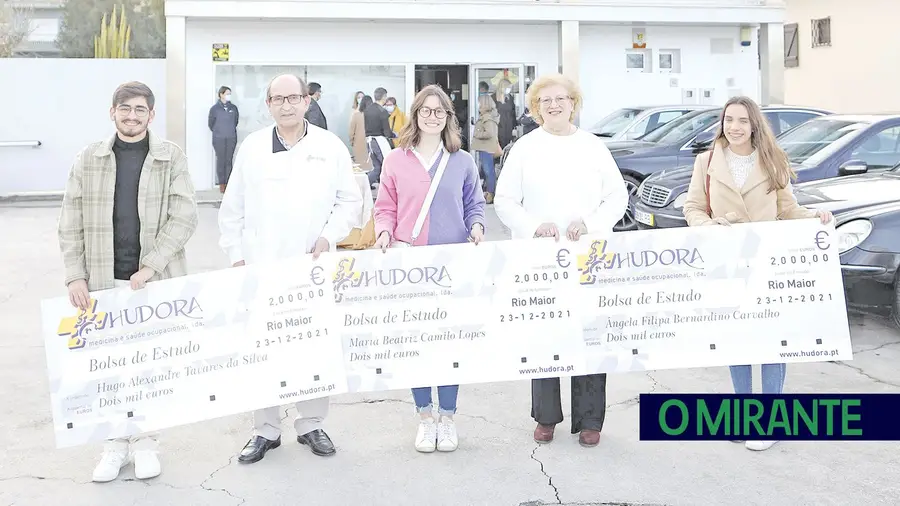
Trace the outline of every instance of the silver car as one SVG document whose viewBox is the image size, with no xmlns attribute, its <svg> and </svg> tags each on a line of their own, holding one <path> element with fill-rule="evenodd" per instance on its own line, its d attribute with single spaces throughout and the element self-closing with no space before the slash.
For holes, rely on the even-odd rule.
<svg viewBox="0 0 900 506">
<path fill-rule="evenodd" d="M 713 108 L 713 105 L 703 105 L 682 104 L 678 105 L 633 107 L 619 109 L 606 116 L 588 130 L 607 142 L 636 139 L 641 136 L 654 130 L 683 115 L 696 110 Z"/>
</svg>

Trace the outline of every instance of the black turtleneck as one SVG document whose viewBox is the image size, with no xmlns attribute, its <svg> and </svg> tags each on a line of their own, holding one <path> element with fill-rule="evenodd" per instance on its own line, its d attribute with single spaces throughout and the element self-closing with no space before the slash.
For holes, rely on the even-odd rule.
<svg viewBox="0 0 900 506">
<path fill-rule="evenodd" d="M 141 253 L 140 236 L 141 225 L 138 213 L 138 189 L 142 168 L 149 151 L 149 135 L 140 141 L 132 143 L 121 140 L 117 134 L 112 148 L 116 164 L 116 178 L 113 213 L 114 249 L 114 278 L 121 280 L 127 280 L 139 270 Z"/>
</svg>

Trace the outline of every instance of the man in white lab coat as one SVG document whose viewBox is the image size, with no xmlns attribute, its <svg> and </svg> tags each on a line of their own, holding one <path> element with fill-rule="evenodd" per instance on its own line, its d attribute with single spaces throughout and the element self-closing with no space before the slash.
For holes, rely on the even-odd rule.
<svg viewBox="0 0 900 506">
<path fill-rule="evenodd" d="M 290 74 L 274 77 L 267 90 L 266 103 L 276 124 L 252 133 L 241 143 L 219 213 L 220 245 L 227 253 L 233 266 L 279 260 L 309 253 L 316 259 L 324 251 L 333 251 L 337 243 L 347 237 L 362 211 L 362 198 L 353 175 L 351 157 L 345 145 L 336 135 L 309 123 L 304 117 L 310 103 L 307 84 L 299 77 Z M 329 407 L 329 399 L 325 397 L 296 403 L 298 414 L 294 422 L 298 442 L 309 446 L 313 453 L 320 456 L 334 455 L 334 444 L 321 427 Z M 261 460 L 268 450 L 281 446 L 281 432 L 278 406 L 254 412 L 254 434 L 239 454 L 239 462 L 252 463 Z"/>
</svg>

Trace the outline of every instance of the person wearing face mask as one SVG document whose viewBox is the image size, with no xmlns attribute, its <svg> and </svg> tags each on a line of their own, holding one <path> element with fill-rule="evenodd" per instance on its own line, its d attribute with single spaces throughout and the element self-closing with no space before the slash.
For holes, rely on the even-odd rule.
<svg viewBox="0 0 900 506">
<path fill-rule="evenodd" d="M 408 121 L 408 119 L 404 111 L 397 107 L 397 102 L 395 97 L 388 97 L 385 102 L 385 110 L 390 113 L 389 120 L 390 127 L 395 137 L 390 140 L 393 147 L 397 148 L 399 134 Z"/>
<path fill-rule="evenodd" d="M 734 97 L 727 102 L 720 117 L 718 130 L 710 150 L 696 157 L 683 212 L 689 226 L 707 226 L 780 220 L 817 218 L 825 225 L 834 218 L 830 211 L 809 209 L 798 204 L 792 190 L 791 179 L 796 178 L 786 154 L 778 144 L 768 122 L 755 102 L 747 97 Z M 782 394 L 787 364 L 761 364 L 762 390 L 763 394 Z M 752 369 L 750 365 L 738 365 L 729 367 L 735 394 L 752 394 Z M 763 451 L 774 445 L 775 440 L 763 441 L 745 441 L 745 447 L 750 450 Z"/>
<path fill-rule="evenodd" d="M 515 102 L 511 94 L 512 89 L 510 81 L 503 79 L 498 82 L 496 91 L 493 98 L 496 104 L 496 109 L 499 114 L 499 124 L 498 139 L 502 149 L 514 140 L 514 131 L 518 125 Z"/>
<path fill-rule="evenodd" d="M 455 120 L 451 100 L 438 85 L 428 85 L 414 97 L 411 109 L 412 120 L 401 131 L 399 147 L 386 156 L 382 168 L 382 182 L 375 205 L 374 217 L 377 239 L 374 248 L 385 250 L 389 247 L 418 246 L 472 242 L 478 245 L 484 238 L 484 201 L 474 160 L 468 152 L 462 150 L 458 124 Z M 437 386 L 439 419 L 435 421 L 431 386 L 412 388 L 412 395 L 420 420 L 415 440 L 415 450 L 425 453 L 454 451 L 459 444 L 453 417 L 457 409 L 458 385 Z"/>
<path fill-rule="evenodd" d="M 573 124 L 574 118 L 583 101 L 581 90 L 570 78 L 554 73 L 537 79 L 529 89 L 527 100 L 534 119 L 542 127 L 520 138 L 512 145 L 498 181 L 494 204 L 498 217 L 511 231 L 513 239 L 552 238 L 558 241 L 562 235 L 575 242 L 584 234 L 609 234 L 626 210 L 629 197 L 622 175 L 609 150 L 601 139 Z M 579 433 L 579 443 L 587 448 L 598 445 L 606 414 L 606 373 L 571 377 L 571 434 Z M 553 440 L 555 426 L 563 421 L 559 378 L 532 379 L 532 416 L 537 424 L 533 436 L 537 443 L 549 443 Z"/>
<path fill-rule="evenodd" d="M 232 90 L 226 86 L 221 86 L 218 91 L 218 101 L 210 108 L 208 116 L 208 126 L 212 134 L 212 142 L 216 157 L 216 177 L 220 192 L 224 192 L 232 171 L 234 154 L 237 143 L 237 134 L 236 130 L 239 120 L 239 112 L 237 106 L 231 102 L 231 96 Z"/>
</svg>

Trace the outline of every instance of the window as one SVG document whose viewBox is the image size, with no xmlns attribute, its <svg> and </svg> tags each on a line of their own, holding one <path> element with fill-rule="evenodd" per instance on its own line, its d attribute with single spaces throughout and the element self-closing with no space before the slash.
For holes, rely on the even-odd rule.
<svg viewBox="0 0 900 506">
<path fill-rule="evenodd" d="M 619 132 L 636 118 L 644 109 L 636 109 L 630 108 L 628 109 L 619 109 L 608 115 L 602 119 L 589 130 L 599 137 L 612 137 Z"/>
<path fill-rule="evenodd" d="M 837 120 L 826 117 L 822 117 L 808 121 L 779 137 L 778 142 L 789 158 L 790 162 L 814 166 L 823 161 L 832 153 L 840 149 L 855 138 L 861 131 L 870 125 L 866 123 L 843 120 Z"/>
<path fill-rule="evenodd" d="M 830 23 L 830 17 L 811 20 L 812 47 L 829 46 L 831 45 Z"/>
<path fill-rule="evenodd" d="M 851 153 L 850 159 L 863 161 L 867 163 L 869 170 L 882 170 L 889 169 L 900 163 L 900 126 L 881 130 L 877 132 L 870 132 Z"/>
<path fill-rule="evenodd" d="M 783 111 L 777 113 L 777 120 L 772 125 L 776 135 L 778 135 L 789 130 L 794 127 L 819 116 L 811 113 L 798 111 Z"/>
<path fill-rule="evenodd" d="M 784 64 L 785 68 L 793 68 L 799 66 L 799 55 L 798 32 L 798 24 L 784 24 Z"/>
<path fill-rule="evenodd" d="M 232 88 L 232 100 L 240 109 L 240 121 L 237 128 L 239 145 L 249 133 L 271 124 L 272 118 L 265 104 L 265 90 L 271 78 L 282 73 L 294 73 L 309 82 L 321 83 L 323 95 L 319 104 L 325 115 L 330 131 L 349 144 L 349 122 L 354 97 L 357 90 L 371 96 L 375 88 L 384 87 L 390 96 L 395 97 L 400 108 L 406 111 L 406 91 L 405 66 L 331 65 L 215 65 L 215 87 L 210 90 L 210 104 L 214 101 L 217 87 L 223 85 Z"/>
<path fill-rule="evenodd" d="M 626 133 L 626 138 L 631 139 L 635 139 L 660 127 L 673 120 L 682 116 L 689 111 L 679 110 L 665 111 L 650 114 L 629 129 Z"/>
</svg>

